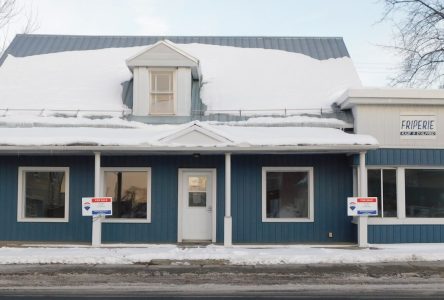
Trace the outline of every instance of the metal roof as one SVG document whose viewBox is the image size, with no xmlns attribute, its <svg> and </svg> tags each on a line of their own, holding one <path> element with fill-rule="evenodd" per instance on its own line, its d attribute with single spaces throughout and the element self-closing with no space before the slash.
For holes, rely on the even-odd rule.
<svg viewBox="0 0 444 300">
<path fill-rule="evenodd" d="M 113 47 L 126 47 L 139 46 L 153 44 L 158 41 L 166 39 L 176 43 L 197 43 L 239 47 L 246 48 L 255 48 L 274 49 L 304 54 L 317 59 L 323 60 L 331 58 L 350 57 L 342 37 L 300 37 L 240 36 L 92 36 L 68 35 L 18 34 L 13 40 L 0 59 L 0 65 L 8 54 L 18 57 L 66 51 L 101 49 Z"/>
</svg>

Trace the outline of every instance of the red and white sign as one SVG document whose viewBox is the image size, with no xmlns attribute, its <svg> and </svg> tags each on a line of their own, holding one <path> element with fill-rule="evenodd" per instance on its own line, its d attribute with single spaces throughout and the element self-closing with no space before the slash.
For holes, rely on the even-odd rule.
<svg viewBox="0 0 444 300">
<path fill-rule="evenodd" d="M 347 200 L 347 212 L 348 216 L 377 216 L 378 214 L 378 201 L 377 197 L 348 197 Z"/>
<path fill-rule="evenodd" d="M 100 216 L 98 215 L 105 216 L 112 215 L 112 197 L 86 197 L 82 198 L 82 216 Z"/>
</svg>

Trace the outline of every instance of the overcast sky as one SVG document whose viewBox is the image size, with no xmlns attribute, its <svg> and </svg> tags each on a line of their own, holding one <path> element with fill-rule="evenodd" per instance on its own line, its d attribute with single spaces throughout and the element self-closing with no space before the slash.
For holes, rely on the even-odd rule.
<svg viewBox="0 0 444 300">
<path fill-rule="evenodd" d="M 170 0 L 18 0 L 20 6 L 25 7 L 23 15 L 32 11 L 37 20 L 38 28 L 33 33 L 58 34 L 121 35 L 261 35 L 284 36 L 342 36 L 354 61 L 364 85 L 373 86 L 383 86 L 388 84 L 387 77 L 394 74 L 396 62 L 393 54 L 379 45 L 388 45 L 393 37 L 391 23 L 378 23 L 384 8 L 382 1 L 377 0 Z M 9 29 L 10 37 L 23 27 L 23 19 L 17 19 Z"/>
</svg>

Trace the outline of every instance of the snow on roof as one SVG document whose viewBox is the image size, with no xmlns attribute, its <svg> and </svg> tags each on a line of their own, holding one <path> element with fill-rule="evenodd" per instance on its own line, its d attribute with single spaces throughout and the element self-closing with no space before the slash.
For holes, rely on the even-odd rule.
<svg viewBox="0 0 444 300">
<path fill-rule="evenodd" d="M 108 146 L 151 147 L 179 148 L 184 151 L 188 147 L 216 148 L 225 147 L 241 148 L 275 146 L 338 146 L 365 145 L 377 145 L 377 141 L 373 137 L 365 135 L 349 134 L 338 129 L 330 128 L 295 127 L 240 127 L 224 125 L 214 125 L 195 121 L 179 125 L 145 125 L 139 128 L 90 128 L 86 127 L 68 128 L 47 127 L 15 128 L 0 128 L 1 146 L 74 146 L 78 145 L 97 146 Z M 223 137 L 232 142 L 208 144 L 190 143 L 181 143 L 164 141 L 166 137 L 174 135 L 178 132 L 193 126 L 198 127 Z"/>
<path fill-rule="evenodd" d="M 177 46 L 199 59 L 203 78 L 203 84 L 201 90 L 201 97 L 208 110 L 258 110 L 293 109 L 312 109 L 329 108 L 346 89 L 353 87 L 360 87 L 361 83 L 351 59 L 347 57 L 324 60 L 318 60 L 302 54 L 270 49 L 244 48 L 198 44 L 180 44 Z"/>
<path fill-rule="evenodd" d="M 87 110 L 114 111 L 121 111 L 125 109 L 122 100 L 122 83 L 131 79 L 132 75 L 125 62 L 125 58 L 142 49 L 142 47 L 134 47 L 132 48 L 118 48 L 95 50 L 63 52 L 18 58 L 9 55 L 0 68 L 0 108 L 19 109 Z"/>
<path fill-rule="evenodd" d="M 334 118 L 327 118 L 304 116 L 289 116 L 287 117 L 252 117 L 246 120 L 242 121 L 234 121 L 224 122 L 212 121 L 211 124 L 218 125 L 222 125 L 224 124 L 234 126 L 293 126 L 316 127 L 321 127 L 344 128 L 353 128 L 353 124 L 348 123 L 342 120 Z"/>
<path fill-rule="evenodd" d="M 242 48 L 199 44 L 177 44 L 178 48 L 182 49 L 199 59 L 203 78 L 203 84 L 201 92 L 202 101 L 207 105 L 207 109 L 220 111 L 224 110 L 293 109 L 322 108 L 329 107 L 345 89 L 360 86 L 360 82 L 351 60 L 347 57 L 324 60 L 318 60 L 302 54 L 270 49 Z M 122 102 L 122 84 L 133 76 L 124 61 L 147 47 L 129 47 L 55 53 L 18 58 L 9 55 L 0 68 L 0 108 L 71 110 L 103 110 L 120 111 L 126 108 Z"/>
</svg>

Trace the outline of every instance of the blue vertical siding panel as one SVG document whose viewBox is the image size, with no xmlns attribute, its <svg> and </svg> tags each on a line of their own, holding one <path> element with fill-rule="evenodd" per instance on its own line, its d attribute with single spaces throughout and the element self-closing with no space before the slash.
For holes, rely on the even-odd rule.
<svg viewBox="0 0 444 300">
<path fill-rule="evenodd" d="M 415 243 L 438 242 L 444 242 L 444 225 L 369 225 L 369 243 Z M 367 165 L 383 166 L 388 165 L 395 166 L 399 165 L 404 166 L 444 166 L 444 150 L 438 149 L 380 149 L 367 151 Z M 357 165 L 360 162 L 357 154 L 353 159 L 353 164 Z"/>
<path fill-rule="evenodd" d="M 2 156 L 0 159 L 0 199 L 2 206 L 0 213 L 0 240 L 31 241 L 49 241 L 72 242 L 89 242 L 91 238 L 91 219 L 86 217 L 81 217 L 81 198 L 87 196 L 93 195 L 94 189 L 94 166 L 93 157 L 77 157 L 43 156 L 34 157 L 22 156 Z M 18 166 L 65 167 L 69 167 L 70 176 L 69 185 L 69 222 L 17 222 L 17 214 Z"/>
<path fill-rule="evenodd" d="M 217 214 L 216 221 L 216 239 L 219 243 L 223 241 L 224 205 L 224 156 L 220 155 L 201 156 L 197 159 L 190 155 L 183 155 L 179 156 L 106 156 L 102 157 L 102 167 L 151 167 L 151 223 L 104 223 L 102 226 L 102 238 L 104 242 L 152 243 L 173 243 L 177 242 L 178 196 L 178 168 L 198 168 L 205 169 L 212 168 L 216 169 L 217 190 L 216 191 Z"/>
<path fill-rule="evenodd" d="M 348 159 L 345 155 L 232 155 L 232 183 L 233 195 L 232 199 L 233 205 L 236 209 L 233 213 L 233 242 L 240 243 L 250 243 L 319 242 L 323 243 L 330 242 L 354 242 L 356 238 L 356 230 L 350 219 L 346 214 L 346 198 L 352 194 L 352 174 Z M 276 222 L 262 222 L 262 193 L 261 189 L 262 167 L 269 166 L 310 166 L 314 167 L 314 203 L 315 208 L 314 215 L 315 221 L 303 223 L 290 222 L 286 223 Z M 328 238 L 328 231 L 332 231 L 334 235 L 333 239 Z"/>
</svg>

